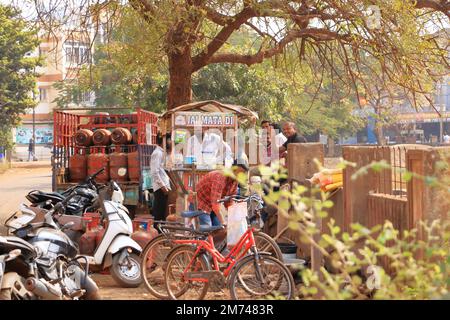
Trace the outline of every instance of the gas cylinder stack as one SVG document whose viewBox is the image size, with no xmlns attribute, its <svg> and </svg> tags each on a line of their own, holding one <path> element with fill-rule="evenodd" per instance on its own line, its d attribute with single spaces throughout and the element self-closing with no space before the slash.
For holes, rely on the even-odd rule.
<svg viewBox="0 0 450 320">
<path fill-rule="evenodd" d="M 102 168 L 107 168 L 104 172 L 97 177 L 97 181 L 101 183 L 105 183 L 112 179 L 119 183 L 138 182 L 140 178 L 140 167 L 141 161 L 138 149 L 138 145 L 154 145 L 157 131 L 156 122 L 157 120 L 156 115 L 150 113 L 150 117 L 141 122 L 142 114 L 137 112 L 130 114 L 121 114 L 111 115 L 107 113 L 97 113 L 94 115 L 84 115 L 81 117 L 89 117 L 86 124 L 80 124 L 78 128 L 73 134 L 74 154 L 70 157 L 68 165 L 68 178 L 70 182 L 81 182 L 88 176 Z M 148 123 L 151 128 L 151 138 L 148 136 L 147 127 Z M 140 132 L 143 128 L 145 128 L 145 132 Z"/>
</svg>

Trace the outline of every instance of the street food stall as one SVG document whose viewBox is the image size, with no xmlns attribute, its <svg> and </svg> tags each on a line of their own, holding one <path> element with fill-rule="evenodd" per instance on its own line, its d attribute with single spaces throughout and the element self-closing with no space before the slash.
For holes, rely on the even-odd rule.
<svg viewBox="0 0 450 320">
<path fill-rule="evenodd" d="M 234 160 L 245 152 L 245 141 L 238 139 L 238 130 L 242 128 L 252 126 L 258 118 L 257 114 L 245 107 L 221 103 L 217 101 L 209 100 L 182 105 L 163 113 L 160 117 L 160 130 L 165 137 L 170 136 L 172 143 L 172 150 L 168 157 L 168 164 L 167 169 L 172 180 L 182 192 L 186 196 L 190 190 L 195 192 L 195 185 L 201 176 L 213 170 L 231 166 Z M 187 205 L 184 200 L 183 208 L 180 208 L 177 200 L 177 212 L 185 210 Z"/>
</svg>

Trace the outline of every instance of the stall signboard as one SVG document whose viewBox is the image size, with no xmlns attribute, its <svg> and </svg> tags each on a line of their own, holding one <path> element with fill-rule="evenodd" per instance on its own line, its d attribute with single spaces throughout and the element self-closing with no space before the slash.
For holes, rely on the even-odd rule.
<svg viewBox="0 0 450 320">
<path fill-rule="evenodd" d="M 228 113 L 212 112 L 208 113 L 198 112 L 178 112 L 174 114 L 174 121 L 176 127 L 194 127 L 198 126 L 211 127 L 234 127 L 236 120 L 236 115 L 232 113 Z"/>
</svg>

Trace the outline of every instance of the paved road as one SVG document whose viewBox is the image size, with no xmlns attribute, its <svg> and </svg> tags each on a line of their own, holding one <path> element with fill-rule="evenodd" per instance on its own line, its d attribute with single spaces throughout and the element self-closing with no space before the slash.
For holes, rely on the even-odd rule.
<svg viewBox="0 0 450 320">
<path fill-rule="evenodd" d="M 12 213 L 18 209 L 20 203 L 28 203 L 24 196 L 31 190 L 36 189 L 47 191 L 51 191 L 51 167 L 45 168 L 13 168 L 0 175 L 0 234 L 4 233 L 3 224 L 4 220 L 8 218 Z"/>
</svg>

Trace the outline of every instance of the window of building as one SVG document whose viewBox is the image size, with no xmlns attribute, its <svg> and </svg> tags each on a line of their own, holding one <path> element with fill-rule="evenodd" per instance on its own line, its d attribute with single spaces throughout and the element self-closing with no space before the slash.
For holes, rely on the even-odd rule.
<svg viewBox="0 0 450 320">
<path fill-rule="evenodd" d="M 47 98 L 47 89 L 43 88 L 39 88 L 39 101 L 44 102 L 48 101 Z"/>
<path fill-rule="evenodd" d="M 70 41 L 65 41 L 64 48 L 66 56 L 65 59 L 67 64 L 72 65 L 79 65 L 87 63 L 91 63 L 91 57 L 90 46 L 86 43 Z"/>
<path fill-rule="evenodd" d="M 72 97 L 72 103 L 76 104 L 89 105 L 93 104 L 92 94 L 94 94 L 91 92 L 76 92 L 78 93 L 74 93 Z"/>
</svg>

